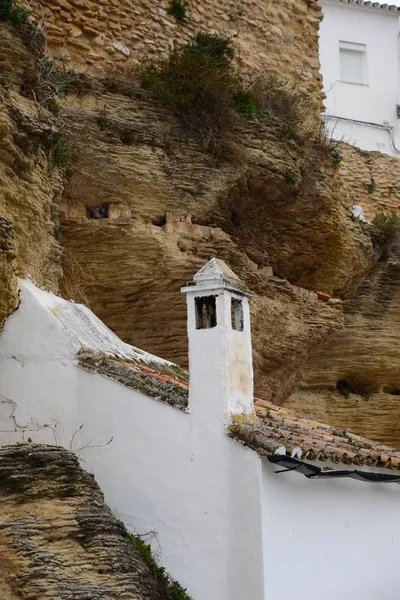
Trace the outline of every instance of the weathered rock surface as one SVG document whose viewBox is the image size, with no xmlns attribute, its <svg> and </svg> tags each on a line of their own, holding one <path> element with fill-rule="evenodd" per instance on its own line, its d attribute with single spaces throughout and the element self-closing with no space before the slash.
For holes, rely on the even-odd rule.
<svg viewBox="0 0 400 600">
<path fill-rule="evenodd" d="M 323 14 L 317 0 L 282 0 L 278 3 L 273 0 L 220 0 L 214 3 L 207 0 L 187 3 L 185 19 L 181 22 L 168 12 L 171 0 L 163 0 L 158 3 L 148 0 L 104 0 L 100 2 L 93 0 L 42 0 L 34 2 L 24 1 L 33 13 L 39 26 L 44 26 L 47 32 L 47 43 L 50 54 L 66 62 L 75 69 L 102 75 L 119 64 L 134 64 L 152 57 L 167 53 L 174 43 L 186 43 L 192 40 L 198 31 L 217 32 L 221 35 L 234 39 L 241 70 L 254 75 L 272 69 L 295 84 L 298 89 L 306 90 L 311 99 L 309 105 L 311 118 L 318 127 L 321 102 L 321 76 L 319 70 L 318 43 L 318 26 Z"/>
<path fill-rule="evenodd" d="M 365 334 L 371 320 L 364 318 L 363 291 L 370 281 L 375 281 L 377 300 L 370 301 L 382 307 L 380 295 L 388 293 L 388 274 L 376 281 L 384 262 L 371 272 L 379 257 L 366 227 L 351 219 L 343 204 L 359 204 L 375 198 L 386 210 L 397 207 L 397 161 L 343 147 L 340 168 L 319 157 L 314 146 L 286 138 L 270 127 L 255 121 L 241 126 L 225 156 L 213 157 L 182 129 L 175 116 L 160 105 L 144 99 L 129 85 L 122 94 L 108 83 L 93 80 L 91 92 L 78 96 L 70 95 L 63 104 L 62 119 L 74 157 L 72 175 L 63 202 L 62 232 L 65 249 L 63 288 L 66 297 L 85 301 L 122 339 L 181 364 L 187 364 L 186 311 L 180 287 L 211 256 L 223 257 L 257 294 L 252 302 L 254 359 L 257 394 L 281 404 L 291 392 L 311 352 L 313 356 L 304 371 L 304 384 L 288 401 L 315 417 L 357 431 L 358 411 L 341 408 L 345 399 L 330 391 L 344 371 L 352 371 L 367 337 L 370 345 L 364 350 L 380 371 L 381 391 L 373 397 L 368 407 L 380 397 L 388 419 L 380 425 L 366 417 L 369 428 L 358 432 L 390 442 L 397 436 L 388 418 L 397 398 L 382 388 L 395 385 L 398 357 L 387 332 L 398 327 L 395 310 L 389 309 L 382 325 Z M 5 217 L 0 224 L 0 321 L 17 306 L 16 277 L 30 275 L 40 284 L 56 291 L 60 272 L 58 206 L 65 179 L 52 162 L 58 135 L 53 117 L 26 95 L 35 78 L 36 60 L 9 26 L 0 24 L 0 62 L 4 74 L 0 94 L 0 214 Z M 341 305 L 325 304 L 298 287 L 345 296 L 346 332 L 330 337 L 342 327 Z M 60 8 L 59 18 L 65 23 L 71 6 Z M 365 182 L 374 179 L 377 188 L 369 194 Z M 353 343 L 351 317 L 360 329 Z M 305 11 L 299 21 L 316 24 Z M 367 277 L 356 296 L 348 295 Z M 375 361 L 376 347 L 381 350 L 382 360 Z M 317 396 L 312 390 L 317 386 L 324 388 Z M 160 51 L 156 43 L 150 54 Z"/>
<path fill-rule="evenodd" d="M 16 276 L 31 276 L 40 284 L 54 290 L 58 290 L 58 281 L 61 275 L 61 248 L 56 238 L 58 227 L 58 206 L 63 187 L 63 179 L 59 170 L 54 166 L 52 156 L 58 137 L 51 114 L 46 111 L 40 112 L 37 103 L 27 97 L 24 87 L 27 81 L 33 78 L 37 67 L 35 57 L 11 27 L 0 22 L 0 67 L 2 79 L 0 89 L 0 215 L 6 219 L 1 225 L 0 310 L 0 323 L 15 306 L 16 294 Z M 11 227 L 14 233 L 11 243 Z"/>
<path fill-rule="evenodd" d="M 289 394 L 295 384 L 298 372 L 312 347 L 342 325 L 342 317 L 340 309 L 302 297 L 286 281 L 267 277 L 261 273 L 252 271 L 247 258 L 232 241 L 193 240 L 185 237 L 170 236 L 159 228 L 143 224 L 129 225 L 103 224 L 100 220 L 87 223 L 64 224 L 65 242 L 69 253 L 91 274 L 85 292 L 91 307 L 107 324 L 127 341 L 180 364 L 187 366 L 186 298 L 179 292 L 182 283 L 188 281 L 210 256 L 216 255 L 235 267 L 235 272 L 257 293 L 252 302 L 253 355 L 256 374 L 256 391 L 264 397 L 281 400 Z"/>
<path fill-rule="evenodd" d="M 312 356 L 304 368 L 299 388 L 283 404 L 321 420 L 389 444 L 400 448 L 400 349 L 398 341 L 398 333 L 400 329 L 400 245 L 395 243 L 387 259 L 380 262 L 355 293 L 349 295 L 343 302 L 345 322 L 345 328 L 331 337 L 328 342 L 315 346 Z M 356 381 L 374 392 L 368 397 L 353 393 L 347 399 L 335 390 L 337 382 L 342 379 Z"/>
<path fill-rule="evenodd" d="M 400 162 L 398 158 L 377 152 L 366 152 L 350 145 L 341 143 L 338 148 L 342 158 L 338 171 L 345 193 L 343 200 L 352 205 L 361 205 L 367 218 L 372 220 L 377 213 L 382 212 L 386 213 L 399 212 L 400 206 Z"/>
<path fill-rule="evenodd" d="M 75 456 L 63 448 L 27 444 L 0 448 L 0 591 L 2 600 L 31 600 L 35 598 L 42 600 L 112 600 L 119 598 L 138 600 L 161 600 L 161 595 L 148 568 L 128 537 L 124 526 L 117 521 L 103 501 L 103 496 L 93 477 L 81 469 Z"/>
<path fill-rule="evenodd" d="M 298 296 L 286 282 L 268 278 L 268 267 L 293 284 L 329 292 L 346 290 L 362 277 L 377 258 L 369 237 L 358 223 L 352 222 L 343 206 L 333 163 L 311 164 L 306 150 L 292 140 L 279 140 L 271 128 L 258 124 L 245 126 L 238 134 L 240 141 L 230 155 L 217 160 L 183 132 L 177 120 L 161 106 L 141 99 L 103 91 L 78 98 L 69 98 L 63 117 L 76 152 L 73 172 L 63 204 L 63 241 L 66 251 L 64 290 L 69 297 L 88 302 L 93 311 L 126 341 L 184 365 L 187 361 L 186 310 L 180 287 L 211 255 L 223 258 L 258 295 L 253 304 L 253 338 L 258 392 L 270 399 L 282 399 L 292 390 L 299 369 L 313 345 L 341 326 L 340 310 Z M 294 171 L 298 179 L 296 185 L 285 182 L 286 170 Z M 170 213 L 176 214 L 176 222 L 164 222 Z M 102 208 L 107 207 L 106 218 L 99 218 Z M 188 214 L 193 215 L 191 224 L 184 215 Z"/>
<path fill-rule="evenodd" d="M 17 305 L 18 299 L 15 261 L 14 234 L 11 222 L 0 216 L 0 279 L 2 287 L 2 291 L 0 295 L 0 327 L 4 320 L 12 311 Z"/>
</svg>

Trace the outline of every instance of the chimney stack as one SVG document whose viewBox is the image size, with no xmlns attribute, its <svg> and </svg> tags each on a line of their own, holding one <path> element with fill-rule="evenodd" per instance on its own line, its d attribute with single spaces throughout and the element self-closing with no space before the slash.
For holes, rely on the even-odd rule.
<svg viewBox="0 0 400 600">
<path fill-rule="evenodd" d="M 189 409 L 193 414 L 211 423 L 229 425 L 232 414 L 253 414 L 253 375 L 249 299 L 252 294 L 249 290 L 222 260 L 213 258 L 197 273 L 187 287 L 181 289 L 186 293 L 189 347 L 189 370 L 190 376 Z"/>
</svg>

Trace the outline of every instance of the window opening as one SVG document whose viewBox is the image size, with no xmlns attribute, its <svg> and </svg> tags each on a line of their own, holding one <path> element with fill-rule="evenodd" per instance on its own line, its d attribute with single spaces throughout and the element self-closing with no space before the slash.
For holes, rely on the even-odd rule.
<svg viewBox="0 0 400 600">
<path fill-rule="evenodd" d="M 87 206 L 86 209 L 87 218 L 90 219 L 104 219 L 109 218 L 109 203 L 105 203 L 97 206 L 90 206 L 92 207 Z"/>
<path fill-rule="evenodd" d="M 350 83 L 363 84 L 367 84 L 367 73 L 366 56 L 367 46 L 363 44 L 354 43 L 339 41 L 340 65 L 340 77 L 341 81 Z"/>
<path fill-rule="evenodd" d="M 244 328 L 243 311 L 243 307 L 242 300 L 231 298 L 231 321 L 232 329 L 242 332 Z"/>
<path fill-rule="evenodd" d="M 196 328 L 197 329 L 206 329 L 215 327 L 217 325 L 216 306 L 216 296 L 209 296 L 205 297 L 196 297 L 195 300 Z"/>
</svg>

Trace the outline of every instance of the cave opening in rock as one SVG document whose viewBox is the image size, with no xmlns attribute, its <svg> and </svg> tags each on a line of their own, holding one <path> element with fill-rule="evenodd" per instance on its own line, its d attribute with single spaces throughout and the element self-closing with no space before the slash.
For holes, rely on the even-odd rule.
<svg viewBox="0 0 400 600">
<path fill-rule="evenodd" d="M 103 204 L 95 206 L 87 206 L 86 209 L 86 214 L 88 219 L 105 219 L 109 218 L 109 203 L 103 203 Z"/>
<path fill-rule="evenodd" d="M 383 392 L 388 394 L 396 396 L 400 396 L 400 385 L 398 386 L 393 385 L 391 386 L 386 386 L 383 388 Z"/>
</svg>

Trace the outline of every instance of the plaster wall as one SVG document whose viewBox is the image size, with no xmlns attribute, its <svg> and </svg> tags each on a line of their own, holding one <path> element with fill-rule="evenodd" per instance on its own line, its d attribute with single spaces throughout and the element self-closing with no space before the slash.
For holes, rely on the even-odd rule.
<svg viewBox="0 0 400 600">
<path fill-rule="evenodd" d="M 275 600 L 285 600 L 292 598 L 318 600 L 322 597 L 326 600 L 355 600 L 397 600 L 400 577 L 397 567 L 397 560 L 400 550 L 400 526 L 398 516 L 400 497 L 400 486 L 396 484 L 371 484 L 350 480 L 309 480 L 297 473 L 274 474 L 274 467 L 263 458 L 263 521 L 266 597 Z"/>
<path fill-rule="evenodd" d="M 376 150 L 392 155 L 399 155 L 390 139 L 389 133 L 384 127 L 391 128 L 395 146 L 400 148 L 400 142 L 396 109 L 399 99 L 399 17 L 398 12 L 374 9 L 336 2 L 331 0 L 321 0 L 324 17 L 320 27 L 320 58 L 324 92 L 326 96 L 325 104 L 328 128 L 332 131 L 333 137 L 352 143 L 365 150 Z M 366 84 L 341 82 L 340 69 L 339 41 L 366 45 Z M 360 121 L 366 124 L 358 124 L 343 119 Z M 366 125 L 373 122 L 376 126 Z"/>
<path fill-rule="evenodd" d="M 99 375 L 88 372 L 77 366 L 75 360 L 79 345 L 47 307 L 41 305 L 29 289 L 22 289 L 20 308 L 8 319 L 0 336 L 0 392 L 3 402 L 0 406 L 0 445 L 30 439 L 36 442 L 58 444 L 74 450 L 83 461 L 83 466 L 94 474 L 104 493 L 106 502 L 127 527 L 141 534 L 146 533 L 167 570 L 186 587 L 194 600 L 264 600 L 262 545 L 261 491 L 261 462 L 258 456 L 229 439 L 222 428 L 222 421 L 202 409 L 213 389 L 217 395 L 222 383 L 212 375 L 221 371 L 209 364 L 209 375 L 191 395 L 192 413 L 185 413 Z M 212 347 L 216 330 L 209 330 Z"/>
<path fill-rule="evenodd" d="M 200 337 L 194 347 L 200 352 L 190 389 L 190 412 L 185 413 L 100 375 L 76 366 L 76 356 L 81 346 L 55 315 L 69 316 L 41 302 L 41 295 L 23 287 L 20 307 L 7 321 L 0 337 L 0 445 L 26 440 L 62 445 L 76 452 L 86 469 L 93 472 L 105 495 L 106 501 L 128 528 L 146 536 L 171 574 L 187 587 L 194 600 L 286 600 L 293 597 L 302 600 L 337 599 L 396 600 L 400 577 L 397 567 L 400 544 L 398 513 L 400 486 L 396 484 L 367 484 L 350 480 L 314 481 L 295 473 L 274 474 L 272 465 L 252 451 L 229 439 L 224 431 L 225 409 L 219 401 L 226 394 L 229 370 L 222 368 L 225 339 L 218 327 L 199 331 Z M 228 308 L 221 296 L 220 309 Z M 90 321 L 89 333 L 93 333 L 94 321 Z M 115 341 L 109 331 L 109 346 Z"/>
</svg>

